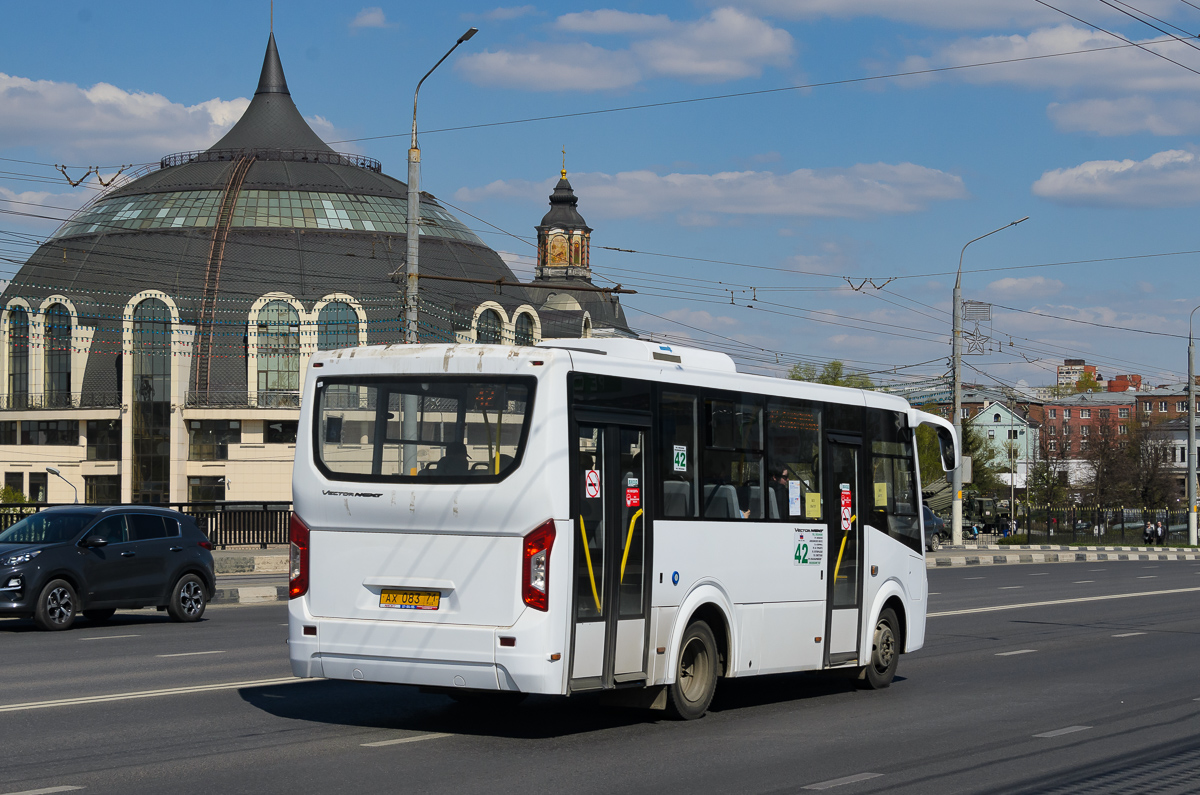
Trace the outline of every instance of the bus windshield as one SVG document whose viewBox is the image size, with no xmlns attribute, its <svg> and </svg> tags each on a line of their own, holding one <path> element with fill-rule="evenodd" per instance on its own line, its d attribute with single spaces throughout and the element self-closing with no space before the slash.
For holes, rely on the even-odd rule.
<svg viewBox="0 0 1200 795">
<path fill-rule="evenodd" d="M 326 378 L 318 381 L 314 432 L 317 437 L 314 451 L 318 465 L 334 480 L 381 482 L 428 479 L 448 480 L 501 480 L 519 464 L 527 434 L 535 382 L 532 378 L 439 378 L 397 379 L 365 377 L 353 378 Z"/>
</svg>

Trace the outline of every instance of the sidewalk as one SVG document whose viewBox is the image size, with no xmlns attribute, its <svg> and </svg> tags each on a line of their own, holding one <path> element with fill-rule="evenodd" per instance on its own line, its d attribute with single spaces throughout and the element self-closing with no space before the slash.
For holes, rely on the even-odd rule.
<svg viewBox="0 0 1200 795">
<path fill-rule="evenodd" d="M 1114 561 L 1200 561 L 1200 548 L 1144 547 L 1092 547 L 970 544 L 947 546 L 926 553 L 927 568 L 985 565 Z"/>
<path fill-rule="evenodd" d="M 217 575 L 215 592 L 210 604 L 217 605 L 248 604 L 258 604 L 288 600 L 289 547 L 272 547 L 267 549 L 254 548 L 214 550 L 213 554 L 215 570 Z"/>
</svg>

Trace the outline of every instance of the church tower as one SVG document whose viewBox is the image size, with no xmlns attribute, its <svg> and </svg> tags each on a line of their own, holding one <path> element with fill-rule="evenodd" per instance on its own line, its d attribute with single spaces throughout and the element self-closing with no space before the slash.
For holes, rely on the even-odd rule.
<svg viewBox="0 0 1200 795">
<path fill-rule="evenodd" d="M 551 208 L 536 228 L 538 235 L 538 252 L 535 280 L 549 280 L 580 279 L 591 283 L 590 257 L 589 250 L 591 229 L 577 210 L 578 201 L 568 180 L 564 162 L 560 179 L 549 199 Z"/>
</svg>

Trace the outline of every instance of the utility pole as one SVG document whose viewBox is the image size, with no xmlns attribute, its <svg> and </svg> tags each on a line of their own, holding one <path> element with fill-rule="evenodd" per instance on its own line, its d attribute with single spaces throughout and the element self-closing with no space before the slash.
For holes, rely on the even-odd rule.
<svg viewBox="0 0 1200 795">
<path fill-rule="evenodd" d="M 419 274 L 419 210 L 420 152 L 417 135 L 417 103 L 421 85 L 450 55 L 457 47 L 474 36 L 479 31 L 472 26 L 419 81 L 414 92 L 413 115 L 408 163 L 407 205 L 407 239 L 405 313 L 405 344 L 417 344 L 419 340 L 418 328 L 419 300 L 418 286 Z M 416 394 L 405 394 L 402 403 L 401 436 L 407 442 L 403 446 L 403 475 L 415 474 L 417 463 L 417 448 L 416 443 L 418 402 Z"/>
<path fill-rule="evenodd" d="M 962 380 L 961 376 L 962 314 L 961 281 L 963 257 L 968 246 L 991 235 L 1028 220 L 1029 215 L 969 241 L 962 247 L 953 295 L 952 358 L 953 398 L 953 426 L 961 446 L 962 434 L 961 401 L 962 397 Z M 952 471 L 952 543 L 959 546 L 962 542 L 962 470 L 961 465 Z"/>
<path fill-rule="evenodd" d="M 1194 308 L 1189 316 L 1189 337 L 1187 379 L 1188 449 L 1187 453 L 1188 469 L 1188 486 L 1187 490 L 1188 508 L 1188 543 L 1194 548 L 1197 544 L 1197 452 L 1196 429 L 1196 406 L 1194 360 L 1194 342 L 1192 330 L 1192 321 L 1199 306 Z"/>
</svg>

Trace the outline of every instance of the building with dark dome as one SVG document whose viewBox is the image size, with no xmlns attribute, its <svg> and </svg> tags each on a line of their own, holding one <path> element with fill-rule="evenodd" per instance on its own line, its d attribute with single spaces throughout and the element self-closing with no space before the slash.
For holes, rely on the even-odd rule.
<svg viewBox="0 0 1200 795">
<path fill-rule="evenodd" d="M 208 150 L 174 154 L 83 207 L 30 257 L 0 297 L 0 460 L 6 482 L 38 501 L 71 501 L 72 490 L 45 468 L 53 465 L 80 493 L 81 501 L 158 503 L 217 500 L 290 500 L 290 478 L 303 368 L 314 351 L 360 345 L 401 343 L 407 212 L 407 185 L 384 174 L 378 160 L 334 151 L 309 128 L 292 100 L 272 34 L 254 98 L 238 123 Z M 592 287 L 588 249 L 590 234 L 564 171 L 539 230 L 538 265 L 534 284 L 522 286 L 498 254 L 428 194 L 420 194 L 421 341 L 531 345 L 544 338 L 631 334 L 615 295 Z"/>
</svg>

